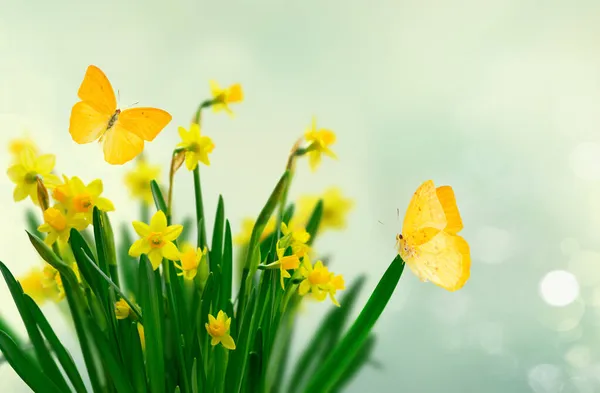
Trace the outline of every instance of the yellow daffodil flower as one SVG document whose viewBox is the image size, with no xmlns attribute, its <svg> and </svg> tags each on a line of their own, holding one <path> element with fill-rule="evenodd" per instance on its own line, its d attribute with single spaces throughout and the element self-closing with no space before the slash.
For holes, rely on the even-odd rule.
<svg viewBox="0 0 600 393">
<path fill-rule="evenodd" d="M 51 286 L 47 284 L 47 277 L 45 273 L 42 269 L 35 267 L 22 277 L 18 279 L 24 292 L 32 298 L 37 304 L 42 305 L 47 299 L 57 299 L 58 292 L 55 283 Z"/>
<path fill-rule="evenodd" d="M 88 225 L 83 216 L 79 214 L 67 214 L 65 210 L 61 205 L 58 204 L 53 207 L 46 209 L 43 214 L 44 222 L 38 228 L 39 231 L 48 234 L 44 242 L 49 245 L 53 245 L 56 241 L 58 239 L 65 243 L 69 240 L 71 227 L 80 230 L 85 229 Z"/>
<path fill-rule="evenodd" d="M 9 142 L 9 151 L 17 160 L 21 152 L 25 149 L 29 149 L 36 155 L 38 154 L 38 150 L 36 145 L 33 140 L 28 137 L 19 138 L 13 139 Z"/>
<path fill-rule="evenodd" d="M 125 319 L 129 316 L 131 309 L 129 305 L 124 299 L 119 299 L 115 304 L 115 314 L 117 319 Z"/>
<path fill-rule="evenodd" d="M 38 197 L 37 178 L 42 178 L 43 182 L 50 188 L 52 184 L 58 184 L 60 179 L 55 175 L 51 174 L 55 164 L 55 156 L 50 154 L 36 156 L 33 150 L 28 147 L 23 148 L 18 157 L 18 162 L 10 167 L 7 172 L 8 176 L 12 182 L 16 184 L 13 194 L 13 198 L 15 202 L 23 200 L 29 196 L 34 203 L 39 206 Z"/>
<path fill-rule="evenodd" d="M 227 349 L 232 350 L 236 348 L 235 342 L 229 333 L 231 321 L 231 318 L 228 318 L 226 313 L 219 311 L 216 320 L 210 313 L 208 316 L 209 322 L 205 324 L 206 329 L 208 333 L 211 337 L 211 345 L 214 346 L 220 343 Z"/>
<path fill-rule="evenodd" d="M 326 297 L 328 293 L 339 286 L 339 281 L 335 283 L 338 285 L 336 286 L 331 285 L 332 274 L 329 271 L 320 260 L 315 263 L 314 268 L 309 258 L 305 257 L 299 271 L 303 279 L 299 286 L 298 291 L 302 297 L 311 291 L 312 296 L 319 301 L 323 301 Z"/>
<path fill-rule="evenodd" d="M 196 123 L 192 123 L 188 132 L 184 127 L 178 127 L 179 134 L 182 140 L 177 146 L 177 148 L 185 149 L 185 162 L 187 169 L 191 171 L 195 169 L 199 161 L 208 166 L 210 165 L 208 154 L 214 150 L 215 145 L 209 137 L 201 135 L 200 125 Z"/>
<path fill-rule="evenodd" d="M 344 198 L 339 188 L 333 187 L 325 191 L 321 198 L 317 196 L 305 196 L 299 199 L 299 216 L 308 219 L 319 199 L 323 200 L 323 209 L 320 223 L 319 230 L 334 229 L 340 230 L 346 228 L 346 219 L 348 212 L 354 207 L 354 202 L 350 199 Z"/>
<path fill-rule="evenodd" d="M 339 303 L 335 297 L 337 290 L 345 290 L 345 284 L 344 279 L 342 275 L 335 275 L 334 276 L 332 272 L 331 277 L 329 284 L 326 287 L 326 291 L 329 293 L 331 301 L 338 307 L 340 307 Z"/>
<path fill-rule="evenodd" d="M 246 245 L 250 240 L 253 228 L 254 228 L 255 220 L 251 218 L 246 218 L 242 220 L 242 225 L 241 232 L 236 235 L 233 240 L 234 244 L 241 245 Z M 261 236 L 260 241 L 264 240 L 267 237 L 273 233 L 276 227 L 276 221 L 274 217 L 271 217 L 267 223 L 263 232 Z"/>
<path fill-rule="evenodd" d="M 284 278 L 290 278 L 291 276 L 288 270 L 293 270 L 297 269 L 300 265 L 300 261 L 298 255 L 292 255 L 288 256 L 283 256 L 278 260 L 265 266 L 270 269 L 279 267 L 280 271 L 280 282 L 282 287 L 285 291 Z"/>
<path fill-rule="evenodd" d="M 182 251 L 180 255 L 180 264 L 174 262 L 174 264 L 181 272 L 178 273 L 178 276 L 183 276 L 187 280 L 193 280 L 196 276 L 200 265 L 202 261 L 206 256 L 208 251 L 206 245 L 203 250 L 199 248 L 195 249 L 186 244 L 186 248 L 182 247 Z"/>
<path fill-rule="evenodd" d="M 283 236 L 277 241 L 277 250 L 278 258 L 282 259 L 286 249 L 291 246 L 292 250 L 292 253 L 300 258 L 304 257 L 309 251 L 311 247 L 306 244 L 310 239 L 310 234 L 302 227 L 292 230 L 288 228 L 286 224 L 282 222 L 281 225 L 281 231 Z"/>
<path fill-rule="evenodd" d="M 242 88 L 240 84 L 235 84 L 227 88 L 222 89 L 216 81 L 212 80 L 208 83 L 210 83 L 210 87 L 213 98 L 212 108 L 214 112 L 224 110 L 231 116 L 233 116 L 233 113 L 229 107 L 229 103 L 237 103 L 243 101 L 243 93 Z"/>
<path fill-rule="evenodd" d="M 68 207 L 68 210 L 76 214 L 80 212 L 87 222 L 91 224 L 93 220 L 93 209 L 95 205 L 101 210 L 106 212 L 115 210 L 113 203 L 105 197 L 101 197 L 103 190 L 103 184 L 101 180 L 97 179 L 93 181 L 86 186 L 79 178 L 75 176 L 70 179 L 63 175 L 64 183 L 56 187 L 53 191 L 53 198 Z"/>
<path fill-rule="evenodd" d="M 149 165 L 145 160 L 140 158 L 141 159 L 136 160 L 136 166 L 125 175 L 125 183 L 132 197 L 141 199 L 146 205 L 153 205 L 154 201 L 150 185 L 150 181 L 159 179 L 161 169 L 160 166 Z"/>
<path fill-rule="evenodd" d="M 334 152 L 329 149 L 329 146 L 335 143 L 336 139 L 336 135 L 333 131 L 326 129 L 317 129 L 316 118 L 314 118 L 311 127 L 305 133 L 305 139 L 309 145 L 306 150 L 309 157 L 309 163 L 312 170 L 315 171 L 320 164 L 322 155 L 324 154 L 332 158 L 337 159 L 337 157 Z"/>
<path fill-rule="evenodd" d="M 150 225 L 135 220 L 132 224 L 136 232 L 141 238 L 135 241 L 129 249 L 129 255 L 133 257 L 138 257 L 142 254 L 146 254 L 150 260 L 154 271 L 159 267 L 162 261 L 163 257 L 170 260 L 177 261 L 180 257 L 179 251 L 173 242 L 181 233 L 183 229 L 183 225 L 175 225 L 167 226 L 167 220 L 165 214 L 159 210 L 151 219 Z"/>
</svg>

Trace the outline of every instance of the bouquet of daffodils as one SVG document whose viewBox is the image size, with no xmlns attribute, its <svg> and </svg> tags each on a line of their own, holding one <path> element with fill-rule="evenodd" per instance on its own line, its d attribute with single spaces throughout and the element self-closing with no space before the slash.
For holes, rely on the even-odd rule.
<svg viewBox="0 0 600 393">
<path fill-rule="evenodd" d="M 178 127 L 181 141 L 173 150 L 168 183 L 162 187 L 156 181 L 161 168 L 150 165 L 141 155 L 145 143 L 153 140 L 171 121 L 170 113 L 156 108 L 117 109 L 112 85 L 98 67 L 89 66 L 71 113 L 69 131 L 75 143 L 101 142 L 106 163 L 116 166 L 136 159 L 136 168 L 125 176 L 132 194 L 141 201 L 141 217 L 115 235 L 109 217 L 115 206 L 103 194 L 102 180 L 86 183 L 79 178 L 54 175 L 55 156 L 40 153 L 30 140 L 15 140 L 10 149 L 15 159 L 7 174 L 15 184 L 14 201 L 28 200 L 37 207 L 27 215 L 30 241 L 45 263 L 17 280 L 1 261 L 0 269 L 27 331 L 26 339 L 19 336 L 7 321 L 0 319 L 0 351 L 22 380 L 35 392 L 51 393 L 218 392 L 338 392 L 369 361 L 374 342 L 372 328 L 387 304 L 407 263 L 416 276 L 451 291 L 461 288 L 470 275 L 469 245 L 457 234 L 463 227 L 451 187 L 435 187 L 430 180 L 420 186 L 409 205 L 396 255 L 357 318 L 350 324 L 349 317 L 364 280 L 358 276 L 347 289 L 343 276 L 329 271 L 326 261 L 319 260 L 313 245 L 319 233 L 329 228 L 343 228 L 352 203 L 334 188 L 323 196 L 303 199 L 297 205 L 286 200 L 298 161 L 307 156 L 312 169 L 317 168 L 323 155 L 336 158 L 331 148 L 336 138 L 332 131 L 318 128 L 315 122 L 295 144 L 279 179 L 274 179 L 272 192 L 255 220 L 244 221 L 242 233 L 235 237 L 225 216 L 225 201 L 219 198 L 214 223 L 206 222 L 199 165 L 207 165 L 215 144 L 201 132 L 202 113 L 209 108 L 231 114 L 230 105 L 244 100 L 240 84 L 223 89 L 211 82 L 212 97 L 200 103 L 189 129 Z M 294 365 L 289 364 L 291 340 L 300 306 L 308 296 L 321 302 L 329 298 L 333 306 Z M 66 303 L 67 316 L 72 322 L 83 355 L 85 374 L 59 339 L 40 308 L 46 300 Z M 195 203 L 183 224 L 172 222 L 173 182 L 183 165 L 193 173 Z M 239 246 L 238 258 L 234 258 L 234 245 Z M 338 292 L 345 292 L 338 302 Z"/>
</svg>

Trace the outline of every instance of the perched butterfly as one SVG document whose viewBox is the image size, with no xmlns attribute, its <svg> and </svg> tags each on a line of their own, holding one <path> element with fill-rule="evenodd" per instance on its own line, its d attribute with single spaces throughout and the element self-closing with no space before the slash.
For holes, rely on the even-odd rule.
<svg viewBox="0 0 600 393">
<path fill-rule="evenodd" d="M 461 237 L 456 234 L 462 230 L 463 225 L 456 202 L 453 190 L 450 186 L 435 187 L 433 181 L 429 180 L 425 182 L 418 188 L 409 204 L 405 217 L 401 234 L 397 235 L 398 252 L 416 276 L 423 281 L 429 281 L 449 291 L 454 291 L 461 288 L 469 278 L 471 261 L 468 243 Z"/>
<path fill-rule="evenodd" d="M 97 66 L 89 65 L 77 95 L 82 100 L 73 106 L 70 119 L 69 132 L 76 143 L 83 144 L 95 141 L 103 142 L 104 159 L 110 164 L 123 164 L 131 160 L 142 152 L 144 147 L 144 141 L 152 141 L 171 120 L 171 115 L 164 110 L 153 108 L 134 108 L 122 110 L 118 109 L 113 88 L 105 75 Z"/>
</svg>

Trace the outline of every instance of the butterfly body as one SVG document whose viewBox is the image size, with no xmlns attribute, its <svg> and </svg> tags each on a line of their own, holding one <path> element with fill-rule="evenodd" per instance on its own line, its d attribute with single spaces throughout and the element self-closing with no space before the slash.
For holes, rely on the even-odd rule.
<svg viewBox="0 0 600 393">
<path fill-rule="evenodd" d="M 171 119 L 171 115 L 163 110 L 155 108 L 134 108 L 122 110 L 117 108 L 116 98 L 112 87 L 106 76 L 98 67 L 91 65 L 87 70 L 83 81 L 77 94 L 81 100 L 72 107 L 69 130 L 74 141 L 80 144 L 89 143 L 97 140 L 103 144 L 104 157 L 107 162 L 114 165 L 123 164 L 131 160 L 142 152 L 145 141 L 151 141 L 164 129 Z"/>
<path fill-rule="evenodd" d="M 427 181 L 418 188 L 410 202 L 403 225 L 402 233 L 396 236 L 398 252 L 409 267 L 421 281 L 430 281 L 439 286 L 448 290 L 453 291 L 461 288 L 470 277 L 470 251 L 467 242 L 457 234 L 463 226 L 452 188 L 448 186 L 435 187 L 432 181 Z"/>
</svg>

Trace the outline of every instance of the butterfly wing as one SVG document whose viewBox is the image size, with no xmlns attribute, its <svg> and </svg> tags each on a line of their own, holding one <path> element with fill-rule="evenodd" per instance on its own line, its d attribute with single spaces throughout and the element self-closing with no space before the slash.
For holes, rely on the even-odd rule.
<svg viewBox="0 0 600 393">
<path fill-rule="evenodd" d="M 116 99 L 111 85 L 104 73 L 98 68 L 92 65 L 88 67 L 82 83 L 78 92 L 78 96 L 82 100 L 73 106 L 70 119 L 69 131 L 74 141 L 80 144 L 92 142 L 100 137 L 107 128 L 109 120 L 116 110 Z"/>
<path fill-rule="evenodd" d="M 113 127 L 104 134 L 104 143 L 103 148 L 105 161 L 113 165 L 121 165 L 133 159 L 143 151 L 144 145 L 144 140 L 134 133 L 124 128 L 118 121 Z"/>
<path fill-rule="evenodd" d="M 442 206 L 447 223 L 446 227 L 443 230 L 451 234 L 456 234 L 463 229 L 463 224 L 456 202 L 455 196 L 452 187 L 448 186 L 441 186 L 436 189 L 436 194 Z"/>
<path fill-rule="evenodd" d="M 468 243 L 460 236 L 441 231 L 426 243 L 416 248 L 414 254 L 405 257 L 404 260 L 414 273 L 423 281 L 429 281 L 441 287 L 450 291 L 454 291 L 460 289 L 469 278 L 471 261 Z"/>
<path fill-rule="evenodd" d="M 428 241 L 447 226 L 447 222 L 443 207 L 436 192 L 433 181 L 430 180 L 423 183 L 415 192 L 409 204 L 403 224 L 402 234 L 411 245 L 419 245 Z"/>
<path fill-rule="evenodd" d="M 100 112 L 113 114 L 117 108 L 116 98 L 112 87 L 106 75 L 97 67 L 91 64 L 87 69 L 82 83 L 78 91 L 78 95 L 81 100 L 87 102 L 98 111 Z"/>
<path fill-rule="evenodd" d="M 142 108 L 133 108 L 124 110 L 120 113 L 118 123 L 124 128 L 146 141 L 152 141 L 166 126 L 171 121 L 172 117 L 169 113 L 163 110 L 155 108 L 144 107 Z"/>
</svg>

